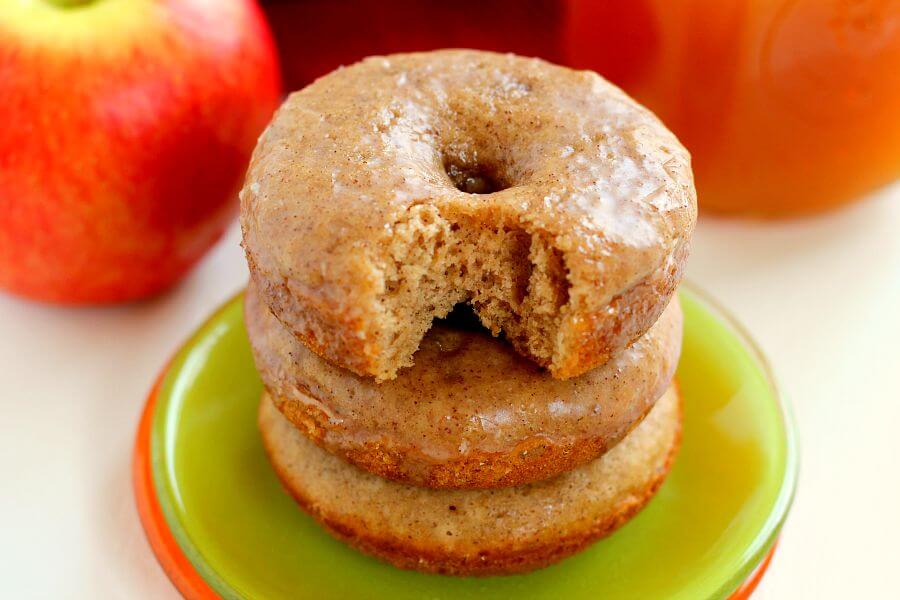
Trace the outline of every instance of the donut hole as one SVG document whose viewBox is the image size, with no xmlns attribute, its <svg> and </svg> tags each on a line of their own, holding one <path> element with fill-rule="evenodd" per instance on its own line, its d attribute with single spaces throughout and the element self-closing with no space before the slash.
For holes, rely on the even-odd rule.
<svg viewBox="0 0 900 600">
<path fill-rule="evenodd" d="M 527 231 L 515 220 L 497 222 L 482 215 L 463 214 L 443 215 L 434 205 L 411 206 L 403 220 L 394 226 L 390 244 L 390 261 L 382 267 L 383 289 L 379 299 L 383 315 L 381 348 L 385 349 L 382 371 L 392 378 L 397 369 L 412 365 L 414 352 L 435 318 L 445 318 L 458 304 L 469 304 L 483 326 L 496 336 L 502 334 L 517 351 L 543 366 L 550 366 L 559 350 L 561 325 L 569 299 L 568 274 L 563 256 L 546 234 Z"/>
<path fill-rule="evenodd" d="M 497 169 L 482 165 L 468 165 L 452 160 L 444 159 L 444 170 L 456 189 L 468 194 L 491 194 L 510 187 L 500 175 Z"/>
</svg>

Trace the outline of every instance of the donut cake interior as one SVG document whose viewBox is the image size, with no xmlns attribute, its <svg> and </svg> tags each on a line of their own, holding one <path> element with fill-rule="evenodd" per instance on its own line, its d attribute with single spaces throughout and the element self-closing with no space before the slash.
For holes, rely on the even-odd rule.
<svg viewBox="0 0 900 600">
<path fill-rule="evenodd" d="M 496 336 L 502 331 L 506 338 L 517 350 L 543 366 L 550 365 L 558 340 L 557 333 L 569 299 L 569 284 L 562 254 L 546 236 L 529 233 L 519 226 L 495 222 L 479 223 L 468 218 L 450 219 L 442 216 L 436 207 L 422 204 L 412 207 L 407 213 L 407 218 L 395 227 L 389 253 L 391 260 L 384 267 L 384 291 L 379 301 L 383 307 L 385 363 L 411 366 L 413 354 L 435 318 L 445 317 L 457 303 L 470 302 L 485 326 Z"/>
</svg>

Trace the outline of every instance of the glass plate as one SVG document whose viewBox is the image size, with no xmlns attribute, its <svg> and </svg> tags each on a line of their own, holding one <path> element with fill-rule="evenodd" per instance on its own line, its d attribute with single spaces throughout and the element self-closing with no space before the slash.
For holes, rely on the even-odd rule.
<svg viewBox="0 0 900 600">
<path fill-rule="evenodd" d="M 683 351 L 677 375 L 684 402 L 683 445 L 668 479 L 646 509 L 617 532 L 575 556 L 532 574 L 489 578 L 461 578 L 402 571 L 359 553 L 328 536 L 281 488 L 267 461 L 255 423 L 261 384 L 254 367 L 242 319 L 242 296 L 236 297 L 219 309 L 176 354 L 152 391 L 136 444 L 134 471 L 138 505 L 149 540 L 166 571 L 185 596 L 192 598 L 391 598 L 570 598 L 745 598 L 761 576 L 793 497 L 797 471 L 797 449 L 793 422 L 764 359 L 742 328 L 694 287 L 683 286 L 680 295 L 685 315 Z"/>
</svg>

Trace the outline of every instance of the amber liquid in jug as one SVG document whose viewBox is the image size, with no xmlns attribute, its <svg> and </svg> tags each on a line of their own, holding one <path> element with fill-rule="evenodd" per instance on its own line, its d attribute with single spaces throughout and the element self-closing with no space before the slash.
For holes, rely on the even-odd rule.
<svg viewBox="0 0 900 600">
<path fill-rule="evenodd" d="M 812 212 L 848 202 L 900 175 L 900 0 L 531 0 L 458 0 L 452 3 L 409 0 L 262 0 L 281 50 L 285 81 L 290 88 L 299 88 L 334 68 L 372 54 L 451 47 L 465 47 L 514 52 L 600 72 L 656 112 L 692 152 L 701 210 L 773 216 Z"/>
<path fill-rule="evenodd" d="M 708 0 L 605 2 L 570 0 L 566 17 L 565 60 L 575 66 L 592 68 L 608 76 L 657 113 L 692 152 L 701 209 L 768 216 L 792 215 L 822 210 L 857 199 L 865 193 L 900 176 L 900 0 Z"/>
</svg>

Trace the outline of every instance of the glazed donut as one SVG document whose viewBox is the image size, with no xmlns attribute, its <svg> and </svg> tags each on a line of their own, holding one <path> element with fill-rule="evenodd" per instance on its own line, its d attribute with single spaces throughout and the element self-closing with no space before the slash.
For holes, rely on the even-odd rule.
<svg viewBox="0 0 900 600">
<path fill-rule="evenodd" d="M 621 526 L 647 503 L 667 476 L 680 442 L 681 419 L 678 394 L 674 386 L 658 401 L 645 420 L 618 445 L 601 457 L 556 478 L 536 484 L 495 490 L 434 490 L 392 482 L 368 473 L 315 446 L 283 417 L 264 393 L 260 408 L 259 423 L 264 445 L 279 478 L 300 505 L 340 540 L 402 568 L 457 575 L 488 575 L 529 571 L 563 559 Z"/>
<path fill-rule="evenodd" d="M 602 366 L 574 379 L 559 381 L 487 333 L 435 324 L 423 339 L 413 367 L 401 371 L 396 379 L 381 383 L 334 366 L 314 354 L 288 332 L 262 302 L 253 283 L 245 296 L 245 320 L 259 374 L 279 409 L 315 443 L 366 470 L 386 478 L 433 488 L 477 488 L 514 486 L 549 478 L 592 460 L 616 444 L 642 419 L 670 384 L 680 355 L 682 315 L 676 298 L 650 331 Z"/>
<path fill-rule="evenodd" d="M 653 115 L 595 73 L 558 67 L 540 60 L 475 51 L 454 50 L 370 58 L 327 75 L 287 99 L 257 144 L 241 196 L 241 220 L 246 256 L 268 306 L 292 333 L 318 355 L 355 373 L 387 380 L 412 363 L 414 353 L 434 318 L 446 315 L 457 303 L 468 302 L 493 334 L 502 333 L 515 349 L 563 380 L 587 372 L 642 335 L 662 313 L 680 280 L 696 218 L 695 196 L 688 152 Z"/>
</svg>

